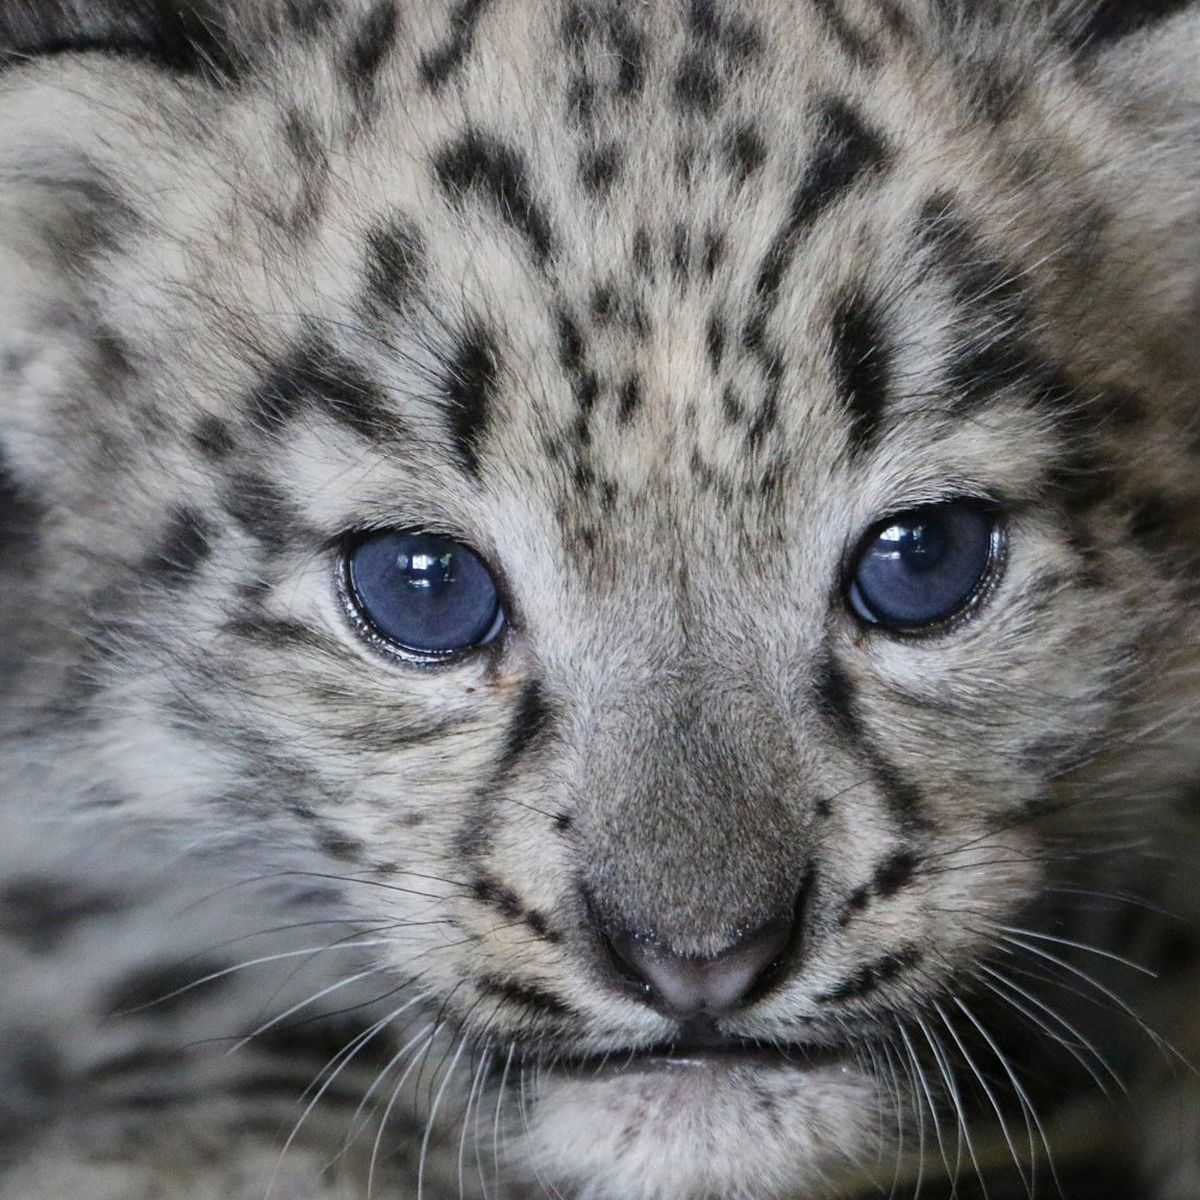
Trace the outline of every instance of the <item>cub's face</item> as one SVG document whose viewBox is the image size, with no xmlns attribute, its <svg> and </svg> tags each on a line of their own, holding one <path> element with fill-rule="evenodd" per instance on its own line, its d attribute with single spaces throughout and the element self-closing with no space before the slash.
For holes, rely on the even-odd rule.
<svg viewBox="0 0 1200 1200">
<path fill-rule="evenodd" d="M 1165 553 L 1191 473 L 1171 415 L 1192 368 L 1178 335 L 1179 289 L 1150 258 L 1174 230 L 1141 190 L 1178 184 L 1160 161 L 1126 185 L 1141 135 L 1106 115 L 1099 81 L 1071 75 L 1048 42 L 1041 73 L 1017 71 L 1008 116 L 982 115 L 961 71 L 906 27 L 866 24 L 884 62 L 848 75 L 817 16 L 744 8 L 497 8 L 437 57 L 447 13 L 404 16 L 379 5 L 347 15 L 338 39 L 289 47 L 266 84 L 213 93 L 139 66 L 53 60 L 14 70 L 4 84 L 8 292 L 6 296 L 7 453 L 45 513 L 39 536 L 41 588 L 65 794 L 133 820 L 270 840 L 319 861 L 372 928 L 372 954 L 419 1002 L 396 1021 L 404 1041 L 435 1023 L 453 1058 L 486 1064 L 453 1086 L 520 1094 L 509 1150 L 552 1185 L 599 1197 L 805 1194 L 858 1167 L 906 1119 L 898 1081 L 957 1056 L 981 969 L 1070 865 L 1097 802 L 1117 793 L 1105 752 L 1140 750 L 1146 673 L 1164 668 L 1164 615 L 1181 588 Z"/>
</svg>

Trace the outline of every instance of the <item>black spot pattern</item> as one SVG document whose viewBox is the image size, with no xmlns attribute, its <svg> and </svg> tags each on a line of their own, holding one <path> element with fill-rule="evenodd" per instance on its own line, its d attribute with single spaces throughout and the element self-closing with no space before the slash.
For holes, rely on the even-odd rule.
<svg viewBox="0 0 1200 1200">
<path fill-rule="evenodd" d="M 43 952 L 52 950 L 84 922 L 111 917 L 125 907 L 124 901 L 113 893 L 84 890 L 65 884 L 62 880 L 31 876 L 12 879 L 0 887 L 0 936 L 17 941 L 30 951 Z"/>
<path fill-rule="evenodd" d="M 511 919 L 518 919 L 524 916 L 525 908 L 516 892 L 493 877 L 480 875 L 471 884 L 472 895 L 481 902 L 496 909 L 502 916 Z"/>
<path fill-rule="evenodd" d="M 261 549 L 269 554 L 282 552 L 294 543 L 302 543 L 311 532 L 307 530 L 301 516 L 275 483 L 264 477 L 247 472 L 238 472 L 230 477 L 220 497 L 221 506 L 242 532 L 257 542 Z"/>
<path fill-rule="evenodd" d="M 1040 351 L 1033 333 L 1031 304 L 1020 267 L 1004 262 L 988 250 L 980 235 L 951 198 L 936 194 L 923 204 L 917 218 L 917 246 L 926 255 L 927 269 L 942 276 L 951 286 L 953 298 L 960 307 L 960 325 L 945 367 L 945 387 L 956 408 L 970 410 L 1006 388 L 1020 387 L 1030 401 L 1053 413 L 1070 412 L 1075 392 L 1058 364 Z"/>
<path fill-rule="evenodd" d="M 621 423 L 628 423 L 636 414 L 642 405 L 642 387 L 640 378 L 636 375 L 630 375 L 621 386 L 618 398 L 618 418 Z"/>
<path fill-rule="evenodd" d="M 844 742 L 847 750 L 860 756 L 869 764 L 874 782 L 883 796 L 893 816 L 904 829 L 914 829 L 925 824 L 919 812 L 921 802 L 920 793 L 882 753 L 873 742 L 864 726 L 852 679 L 831 655 L 814 668 L 813 683 L 818 709 Z"/>
<path fill-rule="evenodd" d="M 484 975 L 475 980 L 476 986 L 482 994 L 495 997 L 526 1010 L 530 1013 L 554 1019 L 564 1019 L 575 1015 L 572 1007 L 549 991 L 529 983 Z"/>
<path fill-rule="evenodd" d="M 710 365 L 714 373 L 720 370 L 724 356 L 727 334 L 724 322 L 717 315 L 710 316 L 706 329 L 705 338 L 706 349 Z"/>
<path fill-rule="evenodd" d="M 792 195 L 786 220 L 776 236 L 759 269 L 755 288 L 761 310 L 766 309 L 774 299 L 802 236 L 820 216 L 860 181 L 884 167 L 890 159 L 884 140 L 845 100 L 830 96 L 819 107 L 816 116 L 821 132 L 801 180 Z M 752 324 L 748 340 L 752 344 L 759 340 Z"/>
<path fill-rule="evenodd" d="M 610 142 L 598 147 L 585 150 L 580 156 L 580 179 L 586 191 L 595 196 L 603 196 L 608 190 L 617 176 L 621 165 L 621 152 L 618 144 Z"/>
<path fill-rule="evenodd" d="M 171 586 L 181 585 L 192 575 L 211 554 L 210 530 L 206 522 L 192 508 L 180 508 L 173 514 L 159 545 L 145 563 L 146 570 L 154 577 Z"/>
<path fill-rule="evenodd" d="M 566 6 L 563 23 L 563 40 L 574 67 L 574 73 L 568 88 L 568 108 L 576 118 L 586 124 L 593 118 L 598 95 L 624 103 L 639 95 L 644 85 L 646 52 L 644 35 L 631 19 L 629 11 L 621 3 L 595 4 L 570 3 Z M 608 77 L 596 81 L 589 73 L 595 63 L 609 65 Z"/>
<path fill-rule="evenodd" d="M 708 55 L 700 53 L 686 55 L 678 69 L 674 86 L 676 99 L 681 109 L 708 116 L 720 102 L 723 84 L 714 64 Z"/>
<path fill-rule="evenodd" d="M 291 29 L 303 38 L 315 37 L 326 29 L 334 16 L 337 8 L 337 0 L 286 0 L 284 10 Z"/>
<path fill-rule="evenodd" d="M 361 112 L 369 111 L 375 102 L 379 76 L 389 58 L 399 31 L 399 18 L 394 0 L 377 0 L 353 32 L 341 63 L 343 77 Z"/>
<path fill-rule="evenodd" d="M 193 431 L 193 441 L 205 457 L 212 460 L 220 460 L 230 456 L 236 445 L 233 433 L 228 423 L 222 418 L 214 414 L 208 414 L 198 421 Z"/>
<path fill-rule="evenodd" d="M 894 980 L 919 963 L 922 956 L 918 948 L 909 946 L 888 954 L 863 966 L 838 984 L 815 997 L 817 1003 L 832 1003 L 863 998 L 887 983 Z"/>
<path fill-rule="evenodd" d="M 875 870 L 872 881 L 873 888 L 877 896 L 884 898 L 894 895 L 911 881 L 919 862 L 919 857 L 912 849 L 906 847 L 891 853 Z"/>
<path fill-rule="evenodd" d="M 292 106 L 284 112 L 282 127 L 284 140 L 295 159 L 299 184 L 299 193 L 290 213 L 285 216 L 285 223 L 298 235 L 313 226 L 320 214 L 324 192 L 329 177 L 329 158 L 324 139 L 313 116 Z"/>
<path fill-rule="evenodd" d="M 561 944 L 562 936 L 552 927 L 544 914 L 527 906 L 515 891 L 491 875 L 481 874 L 474 879 L 470 886 L 471 893 L 476 900 L 494 909 L 508 921 L 520 921 L 540 939 L 551 944 Z"/>
<path fill-rule="evenodd" d="M 887 402 L 890 353 L 878 308 L 860 292 L 853 292 L 842 298 L 835 310 L 832 325 L 834 379 L 838 394 L 850 417 L 850 444 L 854 454 L 861 454 L 873 446 L 879 434 L 880 424 Z"/>
<path fill-rule="evenodd" d="M 747 121 L 739 124 L 728 133 L 725 145 L 725 156 L 731 173 L 738 184 L 743 184 L 760 169 L 767 156 L 767 146 L 762 134 L 753 122 Z"/>
<path fill-rule="evenodd" d="M 432 90 L 436 91 L 459 72 L 470 53 L 474 40 L 476 27 L 491 0 L 461 0 L 452 13 L 450 19 L 451 29 L 444 43 L 438 48 L 422 55 L 420 63 L 421 74 L 426 85 Z"/>
<path fill-rule="evenodd" d="M 512 770 L 531 746 L 547 734 L 553 723 L 553 710 L 539 681 L 531 680 L 523 686 L 505 738 L 504 746 L 497 763 L 497 774 L 503 776 Z"/>
<path fill-rule="evenodd" d="M 394 213 L 376 222 L 366 235 L 365 279 L 369 298 L 373 307 L 401 313 L 407 309 L 422 276 L 425 256 L 423 239 L 416 225 L 402 214 Z"/>
<path fill-rule="evenodd" d="M 489 425 L 491 407 L 497 392 L 500 367 L 500 357 L 494 339 L 481 323 L 475 322 L 461 333 L 452 359 L 446 366 L 442 389 L 447 402 L 451 435 L 460 460 L 469 474 L 478 476 L 480 468 L 480 450 Z"/>
<path fill-rule="evenodd" d="M 211 1004 L 214 990 L 228 986 L 237 974 L 226 972 L 229 965 L 219 960 L 191 958 L 184 962 L 167 961 L 142 968 L 128 975 L 111 988 L 100 1004 L 101 1012 L 111 1017 L 136 1011 L 146 1018 L 169 1020 L 187 1006 Z"/>
<path fill-rule="evenodd" d="M 879 48 L 862 31 L 851 25 L 842 9 L 838 0 L 809 0 L 821 16 L 830 33 L 845 55 L 853 62 L 862 66 L 873 66 L 879 59 Z"/>
<path fill-rule="evenodd" d="M 442 188 L 452 199 L 461 200 L 472 195 L 485 199 L 500 219 L 511 226 L 524 237 L 538 260 L 543 263 L 552 255 L 553 243 L 550 222 L 544 210 L 534 197 L 524 159 L 518 152 L 495 137 L 473 129 L 469 129 L 457 139 L 441 149 L 434 158 L 435 175 Z"/>
<path fill-rule="evenodd" d="M 334 348 L 312 324 L 291 353 L 272 367 L 250 399 L 248 414 L 251 423 L 259 429 L 275 433 L 301 414 L 321 412 L 368 440 L 392 440 L 403 435 L 404 429 L 397 414 L 388 405 L 381 388 L 366 376 L 360 368 Z"/>
</svg>

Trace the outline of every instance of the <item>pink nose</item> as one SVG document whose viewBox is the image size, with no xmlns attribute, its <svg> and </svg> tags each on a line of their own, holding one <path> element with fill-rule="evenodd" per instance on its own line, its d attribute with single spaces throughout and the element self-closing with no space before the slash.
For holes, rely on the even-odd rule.
<svg viewBox="0 0 1200 1200">
<path fill-rule="evenodd" d="M 683 1020 L 703 1013 L 715 1017 L 728 1014 L 741 1005 L 762 985 L 786 952 L 793 938 L 794 918 L 790 915 L 769 921 L 710 958 L 679 956 L 649 937 L 627 931 L 608 935 L 608 944 L 620 970 L 643 984 L 656 1004 L 668 1014 Z"/>
</svg>

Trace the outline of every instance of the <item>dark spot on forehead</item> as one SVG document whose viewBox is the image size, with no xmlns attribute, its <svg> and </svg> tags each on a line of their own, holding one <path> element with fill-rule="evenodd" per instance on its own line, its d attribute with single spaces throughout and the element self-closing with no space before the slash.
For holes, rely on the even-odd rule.
<svg viewBox="0 0 1200 1200">
<path fill-rule="evenodd" d="M 725 236 L 718 231 L 710 230 L 704 236 L 703 253 L 701 265 L 704 275 L 710 280 L 713 276 L 725 255 Z"/>
<path fill-rule="evenodd" d="M 745 419 L 745 409 L 740 397 L 734 385 L 728 383 L 722 388 L 721 397 L 721 406 L 722 414 L 727 423 L 734 427 L 740 426 Z"/>
<path fill-rule="evenodd" d="M 677 222 L 674 226 L 671 233 L 671 268 L 676 277 L 681 280 L 686 279 L 690 271 L 691 259 L 691 235 L 687 226 L 682 222 Z"/>
<path fill-rule="evenodd" d="M 747 325 L 746 342 L 759 341 L 765 315 L 772 304 L 801 239 L 816 220 L 843 197 L 860 181 L 882 169 L 889 161 L 889 153 L 884 140 L 847 101 L 832 95 L 818 105 L 815 115 L 819 133 L 800 180 L 791 197 L 787 215 L 760 265 L 756 282 L 757 307 Z"/>
<path fill-rule="evenodd" d="M 448 415 L 452 438 L 460 459 L 468 473 L 478 476 L 480 468 L 480 452 L 490 421 L 492 405 L 497 391 L 500 367 L 499 353 L 493 337 L 480 322 L 475 321 L 462 330 L 458 337 L 452 356 L 445 365 L 442 386 L 442 391 L 448 404 Z"/>
<path fill-rule="evenodd" d="M 342 70 L 347 85 L 360 109 L 369 108 L 375 99 L 378 77 L 393 49 L 398 33 L 398 13 L 394 0 L 377 0 L 362 19 L 352 34 L 342 61 Z"/>
<path fill-rule="evenodd" d="M 632 26 L 622 9 L 614 5 L 610 13 L 609 36 L 617 58 L 617 72 L 616 89 L 619 95 L 629 97 L 638 93 L 643 86 L 645 49 L 643 35 Z"/>
<path fill-rule="evenodd" d="M 365 241 L 365 276 L 369 298 L 373 305 L 397 312 L 405 310 L 411 300 L 424 268 L 424 243 L 418 228 L 411 219 L 400 213 L 393 213 L 377 221 L 368 232 Z"/>
<path fill-rule="evenodd" d="M 680 64 L 675 77 L 674 92 L 677 103 L 682 110 L 699 113 L 706 116 L 711 114 L 720 102 L 722 89 L 722 81 L 711 56 L 702 52 L 686 54 Z"/>
<path fill-rule="evenodd" d="M 220 498 L 222 507 L 240 529 L 268 553 L 277 553 L 296 543 L 311 545 L 319 543 L 320 537 L 307 527 L 301 515 L 277 486 L 265 477 L 240 472 L 228 480 Z"/>
<path fill-rule="evenodd" d="M 706 40 L 715 41 L 719 38 L 721 30 L 720 18 L 715 0 L 691 0 L 688 11 L 688 23 L 691 31 Z"/>
<path fill-rule="evenodd" d="M 450 13 L 450 29 L 442 45 L 435 50 L 423 53 L 420 60 L 420 68 L 423 80 L 430 89 L 436 91 L 461 69 L 472 48 L 477 24 L 490 0 L 461 0 Z"/>
<path fill-rule="evenodd" d="M 613 315 L 616 302 L 616 297 L 613 285 L 608 283 L 595 285 L 592 292 L 590 306 L 593 317 L 599 325 L 605 325 Z"/>
<path fill-rule="evenodd" d="M 380 387 L 364 373 L 360 367 L 329 342 L 315 323 L 308 323 L 297 343 L 285 357 L 273 364 L 249 399 L 248 418 L 255 427 L 271 433 L 279 433 L 287 423 L 303 415 L 321 413 L 368 440 L 393 439 L 405 436 L 404 426 Z"/>
<path fill-rule="evenodd" d="M 710 47 L 719 47 L 728 59 L 735 61 L 752 58 L 762 50 L 762 39 L 755 25 L 733 6 L 719 4 L 713 0 L 690 0 L 687 18 L 687 28 L 696 40 Z"/>
<path fill-rule="evenodd" d="M 620 388 L 619 397 L 618 419 L 623 424 L 629 422 L 642 406 L 642 386 L 640 378 L 635 374 L 630 374 Z"/>
<path fill-rule="evenodd" d="M 727 334 L 724 322 L 714 313 L 710 318 L 706 328 L 706 349 L 711 367 L 714 372 L 719 371 L 723 360 Z"/>
<path fill-rule="evenodd" d="M 766 158 L 767 152 L 765 140 L 753 121 L 745 121 L 738 125 L 728 134 L 725 145 L 725 156 L 731 172 L 737 182 L 742 184 L 761 167 Z"/>
<path fill-rule="evenodd" d="M 585 344 L 579 325 L 571 315 L 565 311 L 560 311 L 557 316 L 557 324 L 559 360 L 564 370 L 569 374 L 576 374 L 583 368 L 585 356 Z"/>
<path fill-rule="evenodd" d="M 861 66 L 874 66 L 879 58 L 879 47 L 860 30 L 851 23 L 842 9 L 840 0 L 809 0 L 818 11 L 835 42 L 851 61 Z"/>
<path fill-rule="evenodd" d="M 890 897 L 911 881 L 919 861 L 918 856 L 911 848 L 906 847 L 894 852 L 877 867 L 874 873 L 872 882 L 876 894 L 882 898 Z"/>
<path fill-rule="evenodd" d="M 654 274 L 654 261 L 653 244 L 649 231 L 643 226 L 639 226 L 634 233 L 631 246 L 633 263 L 638 272 L 645 277 L 652 278 Z"/>
<path fill-rule="evenodd" d="M 552 253 L 553 241 L 549 219 L 534 194 L 525 160 L 517 151 L 497 138 L 474 129 L 469 129 L 436 153 L 433 164 L 436 178 L 444 191 L 453 199 L 459 201 L 474 195 L 487 201 L 499 219 L 523 236 L 539 261 L 546 261 Z"/>
<path fill-rule="evenodd" d="M 327 165 L 327 154 L 323 138 L 312 115 L 293 105 L 286 109 L 282 118 L 282 129 L 285 142 L 300 167 L 305 170 L 323 170 Z"/>
<path fill-rule="evenodd" d="M 590 126 L 594 114 L 595 94 L 595 86 L 584 74 L 578 74 L 571 79 L 566 88 L 566 106 L 570 118 L 585 126 Z"/>
<path fill-rule="evenodd" d="M 942 274 L 953 286 L 955 298 L 960 304 L 974 312 L 982 312 L 997 324 L 1019 321 L 1028 315 L 1029 300 L 1020 269 L 1003 261 L 987 247 L 978 229 L 960 209 L 954 198 L 944 193 L 935 193 L 922 203 L 918 212 L 916 227 L 916 246 L 927 254 L 929 268 Z"/>
<path fill-rule="evenodd" d="M 593 196 L 602 196 L 607 192 L 617 175 L 621 164 L 621 151 L 619 145 L 610 142 L 604 145 L 586 150 L 580 156 L 580 179 L 586 191 Z"/>
<path fill-rule="evenodd" d="M 844 295 L 835 307 L 832 324 L 833 371 L 835 387 L 850 419 L 850 446 L 853 454 L 858 455 L 870 449 L 876 442 L 887 403 L 889 382 L 890 346 L 885 334 L 879 308 L 859 290 L 852 290 Z"/>
</svg>

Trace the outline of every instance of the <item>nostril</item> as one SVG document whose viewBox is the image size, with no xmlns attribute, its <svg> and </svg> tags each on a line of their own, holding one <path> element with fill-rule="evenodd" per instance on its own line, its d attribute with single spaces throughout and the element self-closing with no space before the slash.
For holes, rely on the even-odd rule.
<svg viewBox="0 0 1200 1200">
<path fill-rule="evenodd" d="M 792 942 L 795 926 L 794 914 L 790 913 L 767 922 L 714 955 L 705 957 L 679 955 L 651 936 L 627 930 L 607 934 L 606 941 L 617 968 L 627 978 L 640 985 L 661 1008 L 682 1021 L 700 1014 L 722 1016 L 760 995 L 769 987 Z"/>
</svg>

